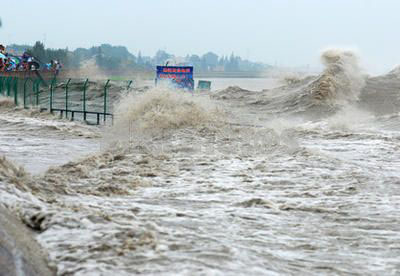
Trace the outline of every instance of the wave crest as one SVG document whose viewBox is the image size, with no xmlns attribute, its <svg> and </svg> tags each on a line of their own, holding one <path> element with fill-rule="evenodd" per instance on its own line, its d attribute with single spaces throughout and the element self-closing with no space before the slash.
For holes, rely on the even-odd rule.
<svg viewBox="0 0 400 276">
<path fill-rule="evenodd" d="M 329 101 L 332 103 L 338 103 L 358 100 L 361 91 L 365 85 L 365 81 L 366 79 L 359 65 L 359 60 L 357 55 L 353 51 L 338 49 L 328 49 L 323 52 L 321 56 L 321 61 L 326 67 L 324 71 L 312 85 L 311 92 L 314 98 L 318 100 L 324 100 Z"/>
<path fill-rule="evenodd" d="M 127 94 L 115 105 L 115 120 L 112 129 L 112 134 L 119 141 L 123 141 L 127 138 L 149 137 L 167 133 L 175 130 L 187 128 L 212 128 L 223 123 L 223 112 L 212 103 L 208 98 L 197 96 L 184 92 L 156 88 L 144 93 L 138 94 Z"/>
</svg>

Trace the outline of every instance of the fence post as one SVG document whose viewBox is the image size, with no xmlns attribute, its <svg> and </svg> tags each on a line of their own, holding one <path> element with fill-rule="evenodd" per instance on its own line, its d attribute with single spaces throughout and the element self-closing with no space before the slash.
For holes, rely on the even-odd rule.
<svg viewBox="0 0 400 276">
<path fill-rule="evenodd" d="M 0 94 L 3 94 L 3 82 L 4 78 L 0 76 Z"/>
<path fill-rule="evenodd" d="M 88 79 L 86 79 L 86 80 L 83 87 L 83 111 L 84 121 L 86 121 L 86 92 L 88 81 Z"/>
<path fill-rule="evenodd" d="M 7 96 L 9 97 L 11 93 L 11 82 L 13 79 L 12 77 L 8 77 L 6 82 L 7 88 Z"/>
<path fill-rule="evenodd" d="M 1 85 L 1 91 L 0 91 L 2 95 L 5 95 L 6 81 L 6 77 L 1 77 L 1 83 L 0 81 Z"/>
<path fill-rule="evenodd" d="M 31 78 L 26 78 L 24 83 L 23 96 L 23 103 L 25 109 L 26 107 L 26 87 L 27 83 L 30 79 Z"/>
<path fill-rule="evenodd" d="M 106 121 L 107 105 L 107 91 L 108 85 L 110 81 L 111 80 L 107 80 L 107 81 L 104 87 L 104 110 L 103 119 L 105 123 Z"/>
<path fill-rule="evenodd" d="M 13 87 L 14 91 L 14 102 L 15 106 L 18 106 L 18 79 L 16 76 L 14 79 L 14 83 Z"/>
<path fill-rule="evenodd" d="M 9 81 L 9 77 L 7 77 L 9 76 L 5 77 L 4 88 L 4 96 L 7 96 L 8 86 Z"/>
<path fill-rule="evenodd" d="M 53 113 L 53 98 L 54 88 L 56 80 L 55 78 L 54 78 L 51 83 L 50 88 L 50 108 L 49 106 L 50 113 Z"/>
<path fill-rule="evenodd" d="M 131 85 L 133 81 L 131 79 L 128 83 L 127 88 L 127 90 L 129 90 Z"/>
<path fill-rule="evenodd" d="M 69 93 L 68 89 L 71 79 L 72 78 L 69 78 L 66 84 L 65 89 L 65 115 L 67 119 L 68 117 L 68 91 Z"/>
<path fill-rule="evenodd" d="M 40 82 L 41 82 L 40 80 L 36 80 L 34 84 L 34 89 L 36 93 L 36 105 L 39 106 L 40 104 L 39 94 L 40 86 Z"/>
</svg>

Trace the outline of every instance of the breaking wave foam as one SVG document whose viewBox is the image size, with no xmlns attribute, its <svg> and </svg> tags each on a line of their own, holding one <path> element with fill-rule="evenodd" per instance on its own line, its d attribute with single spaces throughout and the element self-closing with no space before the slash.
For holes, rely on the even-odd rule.
<svg viewBox="0 0 400 276">
<path fill-rule="evenodd" d="M 288 116 L 296 114 L 296 116 L 300 114 L 308 116 L 312 118 L 319 118 L 334 114 L 343 107 L 358 102 L 361 92 L 364 88 L 366 83 L 366 77 L 359 65 L 358 58 L 354 52 L 346 50 L 336 49 L 329 49 L 321 53 L 321 61 L 325 67 L 324 71 L 318 76 L 306 76 L 302 79 L 297 77 L 289 78 L 283 86 L 259 92 L 248 91 L 237 87 L 230 87 L 212 94 L 214 98 L 220 100 L 227 100 L 239 106 L 261 109 L 267 114 L 274 115 L 278 114 Z"/>
<path fill-rule="evenodd" d="M 365 86 L 365 78 L 359 65 L 359 61 L 357 55 L 351 51 L 339 49 L 328 49 L 321 54 L 321 61 L 326 67 L 324 71 L 313 85 L 312 90 L 313 97 L 319 100 L 327 100 L 333 103 L 339 103 L 357 100 L 363 87 Z"/>
<path fill-rule="evenodd" d="M 15 105 L 13 99 L 11 97 L 7 97 L 1 96 L 0 99 L 0 107 L 3 108 L 11 108 L 15 107 Z"/>
<path fill-rule="evenodd" d="M 127 94 L 115 105 L 115 120 L 112 129 L 112 136 L 117 138 L 121 141 L 137 138 L 139 136 L 151 137 L 166 134 L 172 131 L 187 128 L 213 128 L 218 125 L 222 124 L 223 112 L 212 103 L 208 98 L 196 96 L 187 93 L 162 89 L 154 89 L 141 94 Z"/>
</svg>

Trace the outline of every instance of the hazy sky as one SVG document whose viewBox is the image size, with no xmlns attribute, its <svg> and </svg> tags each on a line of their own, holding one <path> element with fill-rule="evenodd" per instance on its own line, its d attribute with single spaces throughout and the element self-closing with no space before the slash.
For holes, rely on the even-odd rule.
<svg viewBox="0 0 400 276">
<path fill-rule="evenodd" d="M 25 43 L 32 44 L 38 40 L 44 41 L 47 47 L 64 48 L 88 47 L 102 43 L 126 46 L 135 55 L 140 49 L 144 55 L 152 55 L 160 48 L 174 54 L 183 56 L 189 53 L 203 54 L 210 50 L 220 55 L 234 53 L 253 60 L 288 66 L 319 65 L 319 52 L 325 48 L 338 47 L 356 49 L 369 72 L 385 72 L 400 63 L 400 0 L 140 0 L 19 0 L 11 1 L 1 0 L 2 4 L 0 10 L 3 26 L 0 30 L 0 41 L 5 44 L 14 43 Z"/>
</svg>

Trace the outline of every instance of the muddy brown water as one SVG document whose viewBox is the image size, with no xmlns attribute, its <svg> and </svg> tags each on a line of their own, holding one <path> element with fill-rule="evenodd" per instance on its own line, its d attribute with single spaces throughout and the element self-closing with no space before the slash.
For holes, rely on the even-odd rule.
<svg viewBox="0 0 400 276">
<path fill-rule="evenodd" d="M 36 276 L 55 275 L 54 270 L 49 269 L 47 262 L 47 257 L 35 240 L 31 236 L 34 234 L 25 229 L 23 225 L 12 216 L 8 211 L 3 208 L 0 208 L 0 275 L 9 276 Z"/>
<path fill-rule="evenodd" d="M 400 203 L 400 147 L 399 108 L 393 108 L 393 103 L 398 100 L 395 88 L 400 79 L 387 77 L 369 80 L 357 100 L 323 105 L 311 98 L 315 78 L 293 85 L 254 93 L 237 88 L 233 88 L 193 98 L 194 102 L 222 107 L 227 112 L 219 121 L 197 127 L 185 121 L 179 121 L 185 126 L 161 132 L 147 130 L 130 136 L 128 143 L 79 161 L 60 166 L 23 182 L 27 190 L 15 189 L 15 184 L 3 180 L 1 203 L 41 231 L 36 238 L 48 252 L 60 275 L 133 275 L 283 275 L 398 275 L 400 271 L 400 220 L 398 214 Z M 163 127 L 171 117 L 162 117 L 164 107 L 157 98 L 157 105 L 147 123 L 154 128 L 155 118 L 164 118 Z M 391 101 L 385 101 L 377 94 L 381 85 L 388 87 L 385 96 Z M 77 144 L 90 146 L 96 140 L 84 139 Z M 286 112 L 274 112 L 281 106 L 287 106 Z M 54 131 L 54 141 L 62 134 Z M 385 112 L 385 103 L 391 107 Z M 42 187 L 41 192 L 34 187 Z"/>
</svg>

